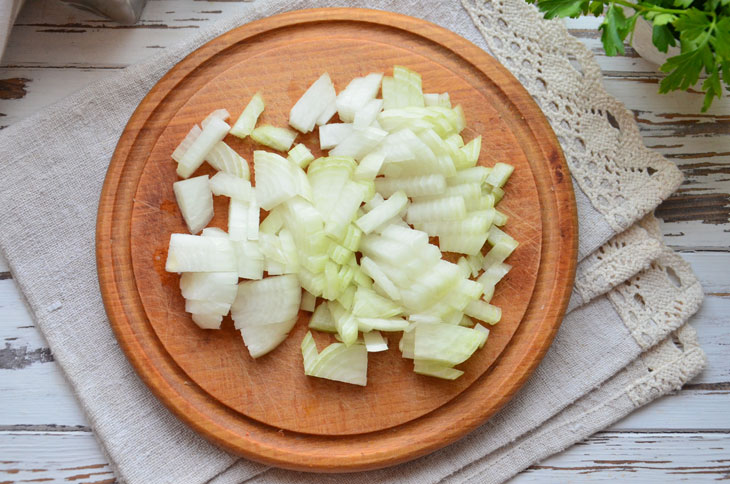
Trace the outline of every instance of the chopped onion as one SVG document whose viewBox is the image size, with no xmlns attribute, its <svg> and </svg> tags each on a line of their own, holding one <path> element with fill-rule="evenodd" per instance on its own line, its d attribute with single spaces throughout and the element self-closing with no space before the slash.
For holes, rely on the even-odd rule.
<svg viewBox="0 0 730 484">
<path fill-rule="evenodd" d="M 297 194 L 297 181 L 292 169 L 293 165 L 286 159 L 276 154 L 259 150 L 254 152 L 254 166 L 256 181 L 255 191 L 258 202 L 261 207 L 266 210 L 270 210 L 277 205 L 289 199 Z"/>
<path fill-rule="evenodd" d="M 248 202 L 253 199 L 253 190 L 249 181 L 222 171 L 215 174 L 210 180 L 210 191 L 217 196 L 224 196 L 241 201 Z"/>
<path fill-rule="evenodd" d="M 334 343 L 325 348 L 322 352 L 318 354 L 312 335 L 308 332 L 301 345 L 304 362 L 305 374 L 311 376 L 364 386 L 367 382 L 367 350 L 365 346 L 360 344 L 355 344 L 348 347 L 342 343 Z"/>
<path fill-rule="evenodd" d="M 314 157 L 309 149 L 303 144 L 299 143 L 293 148 L 289 151 L 287 159 L 301 168 L 304 169 L 308 166 L 310 162 L 314 160 Z"/>
<path fill-rule="evenodd" d="M 363 333 L 363 337 L 364 343 L 368 352 L 376 352 L 387 351 L 388 347 L 387 341 L 383 337 L 380 332 L 376 331 L 371 331 Z"/>
<path fill-rule="evenodd" d="M 272 148 L 278 151 L 288 151 L 297 135 L 295 131 L 285 128 L 277 127 L 269 125 L 261 125 L 253 130 L 250 135 L 251 139 L 259 143 Z"/>
<path fill-rule="evenodd" d="M 292 328 L 296 322 L 296 316 L 290 320 L 279 323 L 263 325 L 241 327 L 240 330 L 243 340 L 252 358 L 257 358 L 268 353 L 285 340 Z"/>
<path fill-rule="evenodd" d="M 289 124 L 300 132 L 305 133 L 312 131 L 317 121 L 325 112 L 329 112 L 331 104 L 336 98 L 334 86 L 328 74 L 324 73 L 318 80 L 313 83 L 291 109 L 289 119 Z"/>
<path fill-rule="evenodd" d="M 334 148 L 352 133 L 354 128 L 351 123 L 334 123 L 320 126 L 319 131 L 320 149 L 327 150 Z M 334 153 L 333 156 L 337 156 Z"/>
<path fill-rule="evenodd" d="M 455 368 L 483 346 L 490 331 L 480 324 L 495 324 L 501 317 L 501 309 L 489 304 L 497 284 L 511 268 L 504 262 L 519 244 L 499 227 L 509 222 L 507 214 L 496 208 L 513 167 L 500 163 L 490 168 L 478 165 L 483 138 L 476 136 L 466 144 L 462 135 L 466 120 L 461 105 L 452 106 L 448 93 L 423 95 L 421 75 L 403 66 L 394 66 L 392 78 L 376 73 L 352 80 L 337 97 L 330 76 L 324 73 L 303 95 L 290 112 L 290 125 L 305 133 L 319 126 L 320 148 L 330 150 L 329 156 L 316 159 L 303 143 L 291 148 L 297 132 L 267 125 L 254 127 L 264 107 L 260 94 L 255 95 L 230 132 L 288 153 L 288 158 L 260 150 L 254 152 L 255 187 L 251 187 L 247 162 L 222 140 L 228 130 L 226 110 L 213 111 L 202 123 L 203 129 L 194 126 L 172 155 L 185 179 L 206 159 L 219 173 L 210 179 L 199 177 L 176 183 L 175 192 L 188 225 L 198 231 L 212 218 L 212 194 L 230 197 L 228 232 L 211 226 L 202 230 L 202 238 L 181 233 L 171 236 L 166 270 L 183 273 L 180 283 L 188 312 L 201 328 L 219 328 L 224 315 L 230 312 L 252 357 L 264 355 L 283 341 L 297 320 L 299 309 L 312 312 L 309 328 L 332 333 L 339 341 L 318 352 L 310 332 L 301 343 L 306 375 L 364 385 L 367 377 L 367 351 L 387 351 L 387 342 L 379 332 L 404 332 L 398 346 L 404 358 L 414 359 L 414 373 L 455 380 L 464 372 Z M 444 259 L 441 251 L 467 254 L 455 264 Z M 337 111 L 342 122 L 325 125 Z M 260 222 L 260 209 L 268 210 L 268 216 Z M 431 243 L 429 237 L 438 237 L 438 246 Z M 487 240 L 492 248 L 483 255 Z M 375 98 L 382 88 L 382 99 Z"/>
<path fill-rule="evenodd" d="M 353 79 L 343 91 L 337 96 L 336 101 L 337 111 L 341 120 L 345 122 L 352 122 L 357 112 L 364 108 L 369 102 L 375 98 L 380 88 L 380 84 L 383 77 L 382 73 L 372 73 L 364 77 Z"/>
<path fill-rule="evenodd" d="M 311 312 L 315 312 L 316 302 L 316 297 L 309 293 L 305 291 L 302 295 L 301 305 L 301 309 L 305 311 Z"/>
<path fill-rule="evenodd" d="M 209 121 L 207 125 L 181 157 L 178 164 L 177 173 L 181 178 L 189 178 L 193 173 L 203 162 L 205 158 L 215 145 L 223 139 L 228 132 L 230 128 L 228 124 L 216 117 L 212 117 Z"/>
<path fill-rule="evenodd" d="M 250 174 L 247 161 L 234 150 L 224 142 L 222 141 L 216 143 L 206 157 L 206 161 L 215 169 L 246 180 L 250 180 Z"/>
<path fill-rule="evenodd" d="M 406 196 L 401 190 L 392 195 L 384 202 L 366 214 L 356 220 L 355 224 L 366 234 L 370 233 L 382 224 L 401 212 L 408 205 L 408 200 Z"/>
<path fill-rule="evenodd" d="M 171 234 L 165 270 L 169 272 L 237 272 L 237 262 L 232 243 L 228 239 L 215 237 L 206 237 L 184 234 Z"/>
<path fill-rule="evenodd" d="M 258 119 L 265 107 L 264 99 L 260 93 L 256 93 L 249 102 L 236 122 L 233 126 L 230 131 L 231 134 L 240 138 L 244 138 L 250 135 L 254 129 Z"/>
<path fill-rule="evenodd" d="M 414 359 L 414 372 L 419 374 L 426 375 L 449 380 L 453 380 L 461 376 L 464 372 L 460 370 L 452 368 L 448 366 L 435 361 L 419 359 Z"/>
<path fill-rule="evenodd" d="M 222 322 L 223 316 L 214 314 L 197 314 L 193 313 L 191 316 L 194 323 L 202 329 L 220 329 Z"/>
<path fill-rule="evenodd" d="M 194 125 L 183 140 L 180 143 L 173 152 L 171 156 L 178 163 L 193 143 L 200 135 L 202 131 L 198 125 Z"/>
<path fill-rule="evenodd" d="M 212 301 L 230 304 L 234 301 L 237 293 L 238 275 L 236 272 L 189 272 L 182 274 L 180 281 L 180 286 L 183 297 L 187 299 Z"/>
<path fill-rule="evenodd" d="M 383 101 L 380 99 L 371 99 L 361 108 L 356 111 L 353 120 L 353 125 L 355 129 L 365 128 L 371 126 L 383 108 Z"/>
<path fill-rule="evenodd" d="M 427 360 L 453 366 L 465 361 L 473 354 L 486 339 L 486 335 L 482 332 L 456 325 L 438 324 L 418 324 L 415 329 L 415 336 L 414 355 L 415 359 Z"/>
<path fill-rule="evenodd" d="M 220 119 L 222 121 L 227 121 L 231 114 L 225 109 L 217 109 L 210 113 L 201 123 L 202 128 L 205 129 L 210 120 L 214 118 Z"/>
<path fill-rule="evenodd" d="M 196 235 L 212 220 L 214 213 L 212 194 L 209 185 L 208 175 L 206 175 L 179 181 L 173 183 L 173 188 L 179 208 L 191 233 Z"/>
</svg>

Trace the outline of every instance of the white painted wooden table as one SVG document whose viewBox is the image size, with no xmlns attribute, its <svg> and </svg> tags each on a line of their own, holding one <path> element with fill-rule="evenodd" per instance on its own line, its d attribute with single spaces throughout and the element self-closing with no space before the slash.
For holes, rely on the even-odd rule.
<svg viewBox="0 0 730 484">
<path fill-rule="evenodd" d="M 676 481 L 705 482 L 730 478 L 730 330 L 730 222 L 730 97 L 716 103 L 708 114 L 699 115 L 701 96 L 697 92 L 657 95 L 658 73 L 629 48 L 626 56 L 607 58 L 601 50 L 596 19 L 570 20 L 571 31 L 594 51 L 603 70 L 607 89 L 633 111 L 647 145 L 676 162 L 687 178 L 680 190 L 658 210 L 666 240 L 690 262 L 706 290 L 706 301 L 692 321 L 709 356 L 709 368 L 679 392 L 647 406 L 612 427 L 518 475 L 512 483 L 622 481 L 639 483 Z M 66 7 L 53 0 L 28 0 L 15 25 L 0 70 L 0 127 L 6 127 L 77 90 L 178 41 L 203 26 L 241 7 L 237 1 L 156 0 L 148 3 L 141 22 L 134 26 L 121 26 Z M 0 484 L 22 482 L 111 483 L 115 479 L 40 332 L 36 329 L 4 261 L 0 260 L 0 479 Z"/>
</svg>

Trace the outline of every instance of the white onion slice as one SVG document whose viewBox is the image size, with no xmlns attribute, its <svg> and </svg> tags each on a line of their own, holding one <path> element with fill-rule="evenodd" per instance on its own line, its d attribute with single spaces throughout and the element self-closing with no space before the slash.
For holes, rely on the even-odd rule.
<svg viewBox="0 0 730 484">
<path fill-rule="evenodd" d="M 244 138 L 250 135 L 254 128 L 259 116 L 263 111 L 265 107 L 264 99 L 260 93 L 256 93 L 249 102 L 236 122 L 233 126 L 230 131 L 231 134 L 240 138 Z"/>
<path fill-rule="evenodd" d="M 248 326 L 275 324 L 290 320 L 297 316 L 301 299 L 301 287 L 296 276 L 292 275 L 280 275 L 282 276 L 269 277 L 256 281 L 244 281 L 239 284 L 237 297 L 231 309 L 231 314 L 237 328 Z"/>
<path fill-rule="evenodd" d="M 191 233 L 196 235 L 212 220 L 214 213 L 212 194 L 209 185 L 208 175 L 206 175 L 179 181 L 173 183 L 173 188 L 179 208 Z"/>
<path fill-rule="evenodd" d="M 228 239 L 213 237 L 206 237 L 184 234 L 171 234 L 166 266 L 166 272 L 235 272 L 237 263 L 232 244 Z"/>
<path fill-rule="evenodd" d="M 324 73 L 319 79 L 313 83 L 291 109 L 289 119 L 289 124 L 300 132 L 305 133 L 312 131 L 317 121 L 323 114 L 331 109 L 331 103 L 335 100 L 336 96 L 334 86 L 328 74 Z"/>
<path fill-rule="evenodd" d="M 193 173 L 203 162 L 208 154 L 216 144 L 222 140 L 228 132 L 230 128 L 228 124 L 216 117 L 212 117 L 209 121 L 207 125 L 186 151 L 179 161 L 177 170 L 177 174 L 182 178 L 189 178 Z"/>
</svg>

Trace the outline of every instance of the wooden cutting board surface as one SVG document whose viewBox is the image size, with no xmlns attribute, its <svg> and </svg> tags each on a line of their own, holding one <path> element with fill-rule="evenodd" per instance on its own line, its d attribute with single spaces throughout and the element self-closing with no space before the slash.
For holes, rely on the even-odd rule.
<svg viewBox="0 0 730 484">
<path fill-rule="evenodd" d="M 515 79 L 485 52 L 452 33 L 421 20 L 384 12 L 353 9 L 319 9 L 287 13 L 242 26 L 206 44 L 179 63 L 148 94 L 129 121 L 112 159 L 99 206 L 97 254 L 101 290 L 112 326 L 126 354 L 148 386 L 176 414 L 210 440 L 244 456 L 288 468 L 333 471 L 369 469 L 394 464 L 437 449 L 464 435 L 504 405 L 530 374 L 544 354 L 557 330 L 570 294 L 575 266 L 577 234 L 575 207 L 569 174 L 557 141 L 542 113 Z M 268 103 L 260 121 L 285 127 L 290 108 L 314 80 L 327 71 L 340 91 L 352 78 L 372 72 L 391 73 L 395 63 L 422 73 L 424 92 L 449 92 L 453 103 L 463 105 L 468 127 L 462 134 L 465 141 L 482 134 L 481 163 L 508 162 L 516 167 L 499 208 L 510 217 L 505 230 L 521 243 L 508 262 L 515 267 L 498 287 L 492 302 L 503 309 L 503 320 L 492 329 L 486 346 L 461 366 L 466 373 L 453 383 L 413 374 L 411 361 L 402 359 L 397 349 L 398 335 L 389 335 L 390 351 L 369 355 L 368 384 L 366 388 L 304 376 L 299 348 L 310 314 L 303 312 L 288 339 L 270 354 L 253 361 L 228 317 L 220 331 L 200 330 L 185 312 L 177 275 L 163 271 L 170 233 L 187 233 L 172 190 L 176 165 L 169 155 L 191 127 L 217 108 L 227 108 L 235 118 L 255 92 L 261 92 Z M 230 136 L 225 140 L 250 162 L 257 144 Z M 216 197 L 214 225 L 226 228 L 227 199 Z M 311 148 L 318 146 L 316 133 L 297 137 Z M 320 349 L 332 339 L 329 335 L 316 334 Z M 195 174 L 213 174 L 206 164 Z"/>
</svg>

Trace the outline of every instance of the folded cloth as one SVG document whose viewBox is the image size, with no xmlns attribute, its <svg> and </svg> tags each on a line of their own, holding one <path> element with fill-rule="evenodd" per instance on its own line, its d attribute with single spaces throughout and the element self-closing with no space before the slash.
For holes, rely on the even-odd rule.
<svg viewBox="0 0 730 484">
<path fill-rule="evenodd" d="M 0 132 L 3 177 L 0 181 L 0 247 L 56 359 L 62 367 L 120 481 L 136 483 L 179 482 L 239 482 L 252 478 L 265 482 L 323 481 L 324 477 L 276 470 L 230 455 L 204 440 L 166 410 L 140 381 L 115 342 L 100 298 L 94 257 L 96 208 L 107 165 L 122 131 L 134 108 L 159 78 L 185 55 L 214 37 L 246 22 L 291 9 L 330 6 L 357 6 L 384 9 L 421 17 L 450 29 L 492 53 L 519 78 L 542 107 L 558 135 L 573 176 L 579 215 L 579 268 L 570 309 L 545 360 L 519 394 L 487 424 L 460 441 L 432 455 L 389 469 L 351 475 L 352 482 L 435 482 L 441 479 L 469 480 L 494 463 L 499 472 L 487 472 L 495 482 L 508 477 L 534 461 L 563 448 L 687 380 L 701 367 L 702 357 L 690 329 L 683 330 L 684 350 L 674 355 L 671 341 L 659 344 L 663 372 L 677 376 L 652 387 L 640 382 L 652 357 L 645 353 L 683 324 L 701 302 L 701 287 L 682 260 L 648 236 L 651 223 L 631 228 L 677 187 L 681 179 L 676 167 L 644 147 L 630 114 L 602 88 L 599 71 L 587 50 L 557 22 L 547 22 L 521 0 L 508 0 L 492 3 L 398 0 L 339 2 L 332 0 L 273 0 L 243 5 L 241 11 L 173 48 L 83 90 L 49 108 Z M 598 420 L 599 402 L 619 402 Z M 570 65 L 568 54 L 578 56 L 581 72 Z M 580 431 L 564 431 L 565 425 L 577 425 Z M 686 363 L 685 352 L 693 354 L 692 365 Z M 528 54 L 517 56 L 523 46 Z"/>
<path fill-rule="evenodd" d="M 3 54 L 15 20 L 24 2 L 23 0 L 6 0 L 0 3 L 0 60 L 2 60 Z"/>
</svg>

